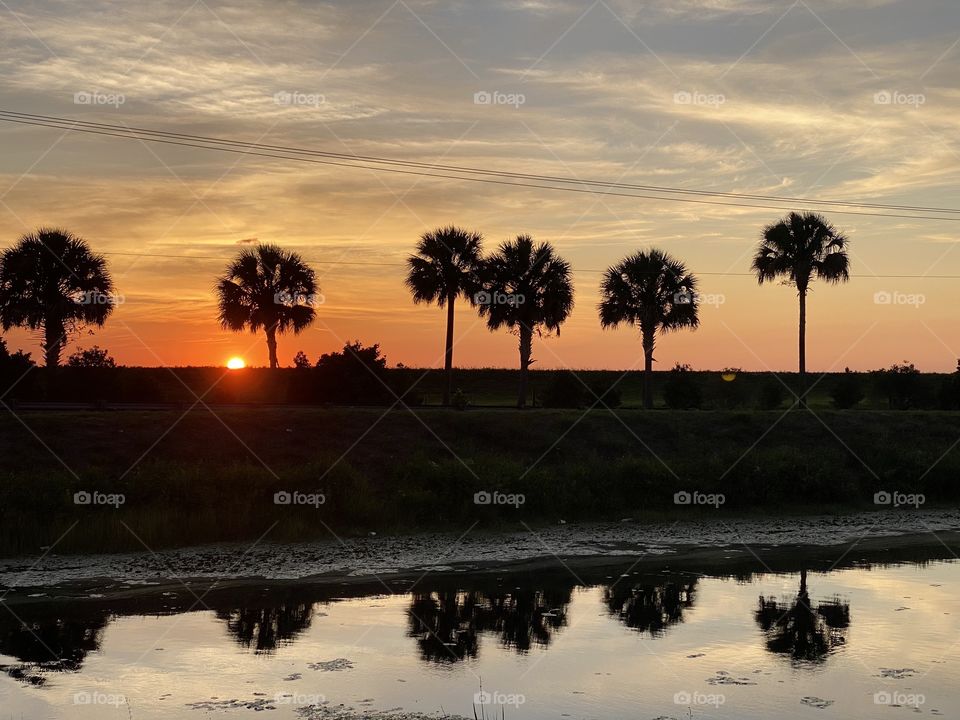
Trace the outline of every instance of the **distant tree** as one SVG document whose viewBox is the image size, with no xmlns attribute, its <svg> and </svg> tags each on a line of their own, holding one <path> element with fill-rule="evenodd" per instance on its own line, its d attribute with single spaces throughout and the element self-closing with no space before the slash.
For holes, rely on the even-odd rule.
<svg viewBox="0 0 960 720">
<path fill-rule="evenodd" d="M 855 407 L 864 399 L 865 395 L 861 386 L 860 375 L 851 371 L 848 367 L 844 372 L 833 384 L 830 390 L 831 401 L 836 409 L 850 409 Z"/>
<path fill-rule="evenodd" d="M 85 240 L 65 230 L 52 228 L 41 228 L 35 232 L 21 236 L 15 245 L 0 253 L 0 323 L 4 331 L 17 327 L 43 331 L 45 363 L 47 367 L 57 367 L 61 353 L 70 335 L 89 325 L 102 326 L 114 308 L 113 285 L 105 258 L 92 252 Z"/>
<path fill-rule="evenodd" d="M 665 404 L 672 409 L 696 409 L 701 407 L 703 402 L 703 395 L 700 383 L 692 371 L 690 365 L 677 363 L 668 376 L 664 388 L 663 396 Z"/>
<path fill-rule="evenodd" d="M 800 404 L 804 406 L 807 388 L 806 373 L 806 301 L 811 281 L 816 278 L 832 284 L 849 281 L 848 239 L 821 216 L 813 213 L 794 213 L 777 222 L 764 228 L 752 265 L 760 284 L 780 278 L 797 288 L 799 300 L 799 348 Z"/>
<path fill-rule="evenodd" d="M 96 368 L 115 368 L 116 364 L 115 359 L 109 355 L 108 350 L 99 348 L 95 345 L 88 349 L 84 349 L 80 348 L 68 358 L 68 366 L 73 367 Z"/>
<path fill-rule="evenodd" d="M 315 306 L 318 302 L 318 290 L 314 272 L 297 253 L 286 251 L 273 244 L 262 244 L 256 247 L 242 250 L 215 284 L 218 301 L 218 320 L 223 328 L 238 332 L 247 330 L 254 333 L 265 332 L 271 369 L 278 367 L 276 335 L 291 331 L 297 335 L 312 323 L 316 315 Z"/>
<path fill-rule="evenodd" d="M 0 373 L 22 374 L 35 364 L 32 360 L 30 353 L 24 353 L 21 349 L 11 354 L 8 349 L 5 339 L 0 336 Z"/>
<path fill-rule="evenodd" d="M 461 296 L 474 305 L 474 294 L 480 289 L 479 276 L 481 265 L 481 253 L 482 237 L 479 233 L 467 231 L 453 226 L 447 226 L 423 234 L 417 244 L 415 253 L 407 259 L 409 270 L 405 283 L 411 292 L 415 303 L 435 303 L 441 308 L 446 307 L 447 313 L 445 349 L 445 371 L 446 377 L 443 393 L 443 404 L 449 406 L 453 385 L 454 306 L 457 298 Z"/>
<path fill-rule="evenodd" d="M 559 335 L 560 328 L 571 312 L 574 304 L 571 271 L 569 264 L 557 255 L 551 244 L 547 242 L 536 244 L 529 235 L 520 235 L 513 241 L 503 243 L 484 265 L 484 289 L 479 293 L 478 304 L 480 315 L 486 318 L 489 330 L 495 330 L 505 327 L 519 337 L 520 384 L 518 398 L 518 408 L 526 407 L 529 367 L 532 362 L 532 342 L 534 335 L 540 337 L 555 332 Z"/>
<path fill-rule="evenodd" d="M 300 369 L 309 368 L 311 364 L 309 359 L 307 355 L 302 351 L 298 351 L 294 358 L 294 367 Z"/>
<path fill-rule="evenodd" d="M 634 325 L 640 332 L 644 356 L 643 400 L 645 409 L 653 408 L 652 374 L 656 336 L 686 328 L 694 329 L 699 327 L 697 281 L 683 263 L 657 248 L 649 251 L 641 251 L 608 268 L 601 283 L 600 321 L 603 328 L 615 328 L 622 324 Z"/>
<path fill-rule="evenodd" d="M 365 347 L 358 341 L 346 343 L 342 351 L 322 354 L 316 365 L 319 385 L 318 392 L 320 401 L 343 403 L 365 403 L 382 401 L 390 395 L 386 380 L 387 358 L 381 355 L 379 343 Z"/>
</svg>

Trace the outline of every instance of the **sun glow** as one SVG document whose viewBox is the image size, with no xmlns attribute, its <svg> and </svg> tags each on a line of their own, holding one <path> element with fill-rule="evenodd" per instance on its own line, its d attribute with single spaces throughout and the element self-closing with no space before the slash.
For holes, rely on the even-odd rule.
<svg viewBox="0 0 960 720">
<path fill-rule="evenodd" d="M 227 368 L 232 370 L 241 369 L 245 368 L 245 362 L 242 358 L 238 357 L 231 357 L 227 362 Z"/>
</svg>

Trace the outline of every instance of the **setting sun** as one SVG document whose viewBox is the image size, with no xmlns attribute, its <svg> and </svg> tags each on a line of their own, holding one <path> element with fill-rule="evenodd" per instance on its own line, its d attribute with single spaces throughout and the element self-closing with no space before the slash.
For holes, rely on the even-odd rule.
<svg viewBox="0 0 960 720">
<path fill-rule="evenodd" d="M 227 368 L 232 370 L 241 369 L 245 368 L 245 362 L 242 358 L 238 357 L 231 357 L 227 362 Z"/>
</svg>

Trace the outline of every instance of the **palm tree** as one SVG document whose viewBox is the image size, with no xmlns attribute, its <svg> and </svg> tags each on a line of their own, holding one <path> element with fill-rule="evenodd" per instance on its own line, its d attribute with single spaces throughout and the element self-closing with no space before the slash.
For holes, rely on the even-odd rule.
<svg viewBox="0 0 960 720">
<path fill-rule="evenodd" d="M 806 328 L 806 297 L 811 282 L 815 277 L 834 284 L 849 281 L 849 260 L 846 250 L 849 240 L 820 215 L 813 213 L 801 214 L 794 212 L 778 222 L 764 228 L 752 266 L 760 284 L 780 278 L 784 278 L 785 283 L 796 286 L 799 299 L 799 369 L 801 389 L 800 404 L 805 405 L 806 385 L 806 365 L 805 350 Z"/>
<path fill-rule="evenodd" d="M 248 328 L 253 334 L 262 329 L 266 337 L 271 368 L 278 368 L 276 335 L 291 331 L 297 335 L 312 323 L 315 317 L 318 291 L 314 272 L 297 253 L 286 251 L 273 244 L 263 244 L 243 250 L 227 268 L 216 284 L 219 311 L 218 318 L 222 327 L 239 333 Z"/>
<path fill-rule="evenodd" d="M 448 226 L 422 234 L 416 248 L 416 253 L 408 258 L 409 271 L 405 283 L 412 293 L 414 302 L 436 303 L 441 308 L 446 306 L 447 312 L 445 355 L 445 370 L 446 378 L 443 394 L 443 405 L 449 405 L 452 391 L 453 371 L 454 304 L 458 296 L 462 296 L 472 303 L 475 291 L 479 289 L 478 276 L 481 264 L 482 235 L 452 226 Z"/>
<path fill-rule="evenodd" d="M 530 235 L 520 235 L 514 241 L 503 243 L 484 265 L 484 290 L 478 294 L 477 302 L 481 316 L 486 316 L 489 329 L 496 330 L 504 326 L 519 336 L 520 376 L 518 407 L 523 408 L 526 404 L 529 365 L 532 363 L 532 337 L 555 331 L 559 336 L 560 327 L 570 314 L 574 304 L 570 264 L 558 257 L 550 243 L 535 244 Z"/>
<path fill-rule="evenodd" d="M 604 329 L 618 327 L 621 323 L 636 326 L 640 331 L 645 362 L 643 384 L 643 396 L 644 408 L 653 408 L 652 369 L 656 335 L 687 328 L 699 327 L 697 281 L 683 263 L 661 250 L 638 251 L 607 270 L 601 283 L 601 301 L 598 307 L 601 325 Z"/>
<path fill-rule="evenodd" d="M 46 367 L 56 367 L 69 335 L 88 325 L 102 326 L 114 308 L 113 283 L 107 269 L 106 260 L 100 255 L 93 253 L 85 240 L 63 229 L 41 228 L 35 232 L 21 236 L 15 245 L 0 253 L 0 323 L 5 331 L 13 327 L 24 327 L 34 331 L 43 329 L 45 361 Z"/>
</svg>

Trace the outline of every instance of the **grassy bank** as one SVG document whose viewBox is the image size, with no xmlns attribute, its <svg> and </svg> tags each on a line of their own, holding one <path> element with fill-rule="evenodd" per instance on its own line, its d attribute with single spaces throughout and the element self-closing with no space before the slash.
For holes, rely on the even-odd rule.
<svg viewBox="0 0 960 720">
<path fill-rule="evenodd" d="M 206 542 L 254 540 L 275 523 L 270 539 L 287 540 L 330 537 L 326 526 L 342 533 L 440 528 L 464 530 L 477 520 L 481 526 L 664 515 L 683 518 L 706 514 L 747 512 L 790 513 L 802 508 L 872 507 L 875 491 L 924 492 L 928 504 L 960 500 L 960 448 L 950 448 L 960 436 L 960 414 L 935 412 L 856 412 L 666 411 L 583 412 L 568 410 L 399 410 L 345 409 L 277 409 L 175 412 L 23 413 L 24 425 L 9 413 L 0 419 L 0 553 L 31 552 L 51 543 L 76 522 L 56 551 L 135 549 Z M 319 507 L 274 504 L 274 494 L 282 491 L 322 492 L 325 501 Z M 723 507 L 674 505 L 674 492 L 723 493 Z M 474 504 L 475 492 L 494 491 L 525 495 L 521 507 Z M 124 495 L 121 507 L 74 504 L 74 493 L 85 491 Z"/>
</svg>

